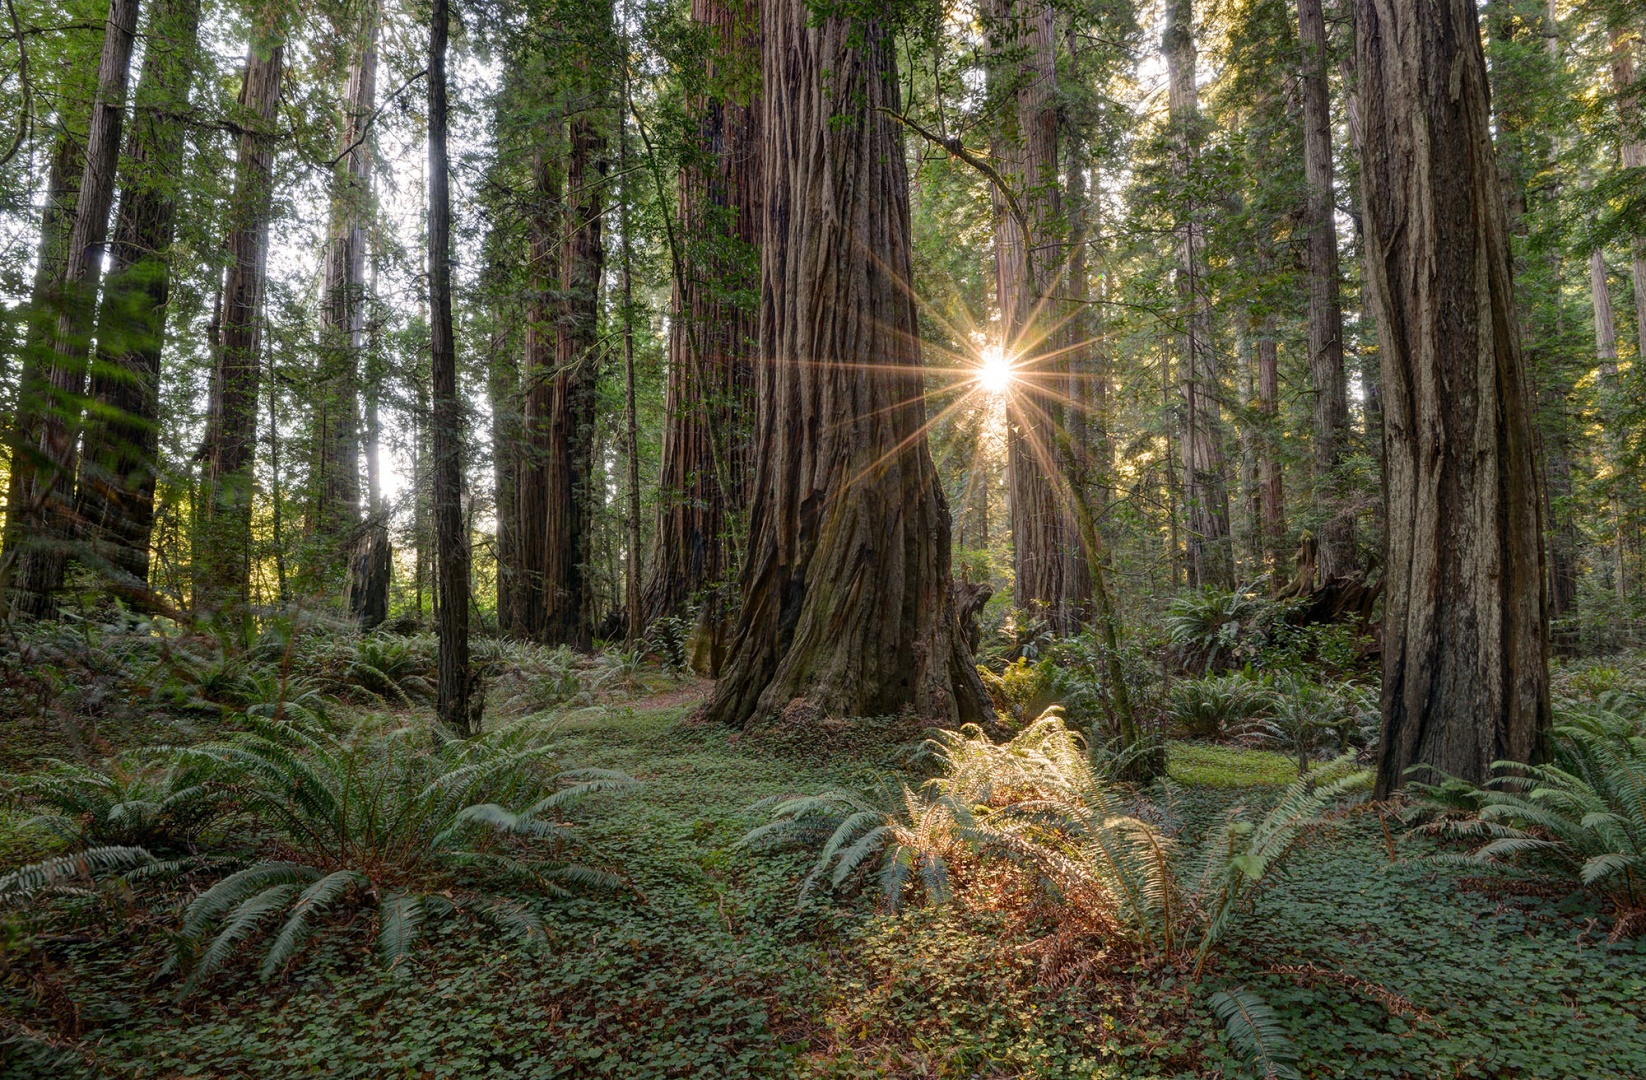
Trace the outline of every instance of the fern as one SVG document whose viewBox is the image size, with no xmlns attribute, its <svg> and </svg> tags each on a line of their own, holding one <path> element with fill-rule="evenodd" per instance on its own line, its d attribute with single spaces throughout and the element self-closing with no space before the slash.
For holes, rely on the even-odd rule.
<svg viewBox="0 0 1646 1080">
<path fill-rule="evenodd" d="M 0 903 L 20 903 L 29 901 L 45 891 L 60 889 L 72 882 L 89 882 L 100 876 L 137 869 L 155 864 L 156 860 L 148 851 L 137 847 L 105 846 L 43 860 L 23 866 L 0 877 Z"/>
<path fill-rule="evenodd" d="M 1271 1007 L 1256 994 L 1242 987 L 1231 991 L 1218 991 L 1210 996 L 1207 1003 L 1224 1026 L 1231 1043 L 1266 1080 L 1301 1080 L 1301 1075 L 1296 1068 L 1297 1052 Z"/>
</svg>

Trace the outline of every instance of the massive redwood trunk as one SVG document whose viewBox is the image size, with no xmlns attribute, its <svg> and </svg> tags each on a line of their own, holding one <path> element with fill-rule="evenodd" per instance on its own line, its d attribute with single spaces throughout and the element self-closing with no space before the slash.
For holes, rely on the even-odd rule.
<svg viewBox="0 0 1646 1080">
<path fill-rule="evenodd" d="M 1485 66 L 1473 0 L 1356 0 L 1357 50 L 1364 151 L 1363 173 L 1367 286 L 1378 324 L 1384 406 L 1387 588 L 1383 636 L 1383 730 L 1377 782 L 1380 796 L 1403 785 L 1407 768 L 1419 763 L 1480 783 L 1496 759 L 1530 761 L 1542 756 L 1550 718 L 1538 469 L 1535 462 L 1530 400 L 1514 310 L 1509 238 L 1492 141 Z"/>
<path fill-rule="evenodd" d="M 478 734 L 481 719 L 469 669 L 469 585 L 470 555 L 462 503 L 463 471 L 463 404 L 458 395 L 451 294 L 449 169 L 447 151 L 448 122 L 446 64 L 449 15 L 448 0 L 433 0 L 430 22 L 428 73 L 428 186 L 427 253 L 431 346 L 430 390 L 433 473 L 431 489 L 437 564 L 438 716 L 459 733 Z"/>
<path fill-rule="evenodd" d="M 342 101 L 338 139 L 339 157 L 332 180 L 330 234 L 325 255 L 320 311 L 321 381 L 313 417 L 315 447 L 311 505 L 305 523 L 313 538 L 311 585 L 326 594 L 335 587 L 340 556 L 355 541 L 361 520 L 360 461 L 360 354 L 364 336 L 366 229 L 370 208 L 372 163 L 367 128 L 375 103 L 378 19 L 374 5 L 363 13 Z"/>
<path fill-rule="evenodd" d="M 203 452 L 205 465 L 194 546 L 196 606 L 208 611 L 248 601 L 257 404 L 260 381 L 259 323 L 272 201 L 273 130 L 283 67 L 283 46 L 274 43 L 266 20 L 254 29 L 240 96 L 241 131 L 226 247 L 230 258 L 222 306 L 221 338 Z"/>
<path fill-rule="evenodd" d="M 763 231 L 757 465 L 741 612 L 728 667 L 707 713 L 726 724 L 741 724 L 783 713 L 790 723 L 821 715 L 862 716 L 914 712 L 947 725 L 978 718 L 987 707 L 951 598 L 949 517 L 923 432 L 926 416 L 911 274 L 910 216 L 905 155 L 894 115 L 899 109 L 893 37 L 880 22 L 817 14 L 805 0 L 773 0 L 762 7 L 763 106 L 762 159 L 769 174 Z"/>
<path fill-rule="evenodd" d="M 157 464 L 160 367 L 170 286 L 169 250 L 172 243 L 185 137 L 184 117 L 194 77 L 200 12 L 199 0 L 161 0 L 152 8 L 122 172 L 123 184 L 106 280 L 98 314 L 97 351 L 90 382 L 91 408 L 84 436 L 78 505 L 92 561 L 108 574 L 115 587 L 139 604 L 146 602 Z"/>
<path fill-rule="evenodd" d="M 1162 50 L 1168 66 L 1168 104 L 1174 143 L 1174 173 L 1182 186 L 1176 282 L 1179 305 L 1179 377 L 1183 409 L 1181 445 L 1186 536 L 1185 546 L 1189 585 L 1233 589 L 1235 582 L 1220 396 L 1220 365 L 1214 348 L 1211 305 L 1199 277 L 1204 261 L 1204 232 L 1191 181 L 1196 167 L 1202 122 L 1198 101 L 1192 0 L 1167 0 Z"/>
<path fill-rule="evenodd" d="M 1051 5 L 1028 0 L 991 0 L 985 9 L 994 67 L 989 76 L 1003 99 L 993 140 L 993 152 L 1010 193 L 994 189 L 996 293 L 1001 316 L 1001 344 L 1019 372 L 1007 400 L 1007 466 L 1013 546 L 1015 599 L 1019 606 L 1043 613 L 1054 631 L 1067 634 L 1078 628 L 1092 595 L 1090 581 L 1079 552 L 1078 532 L 1067 504 L 1070 466 L 1067 432 L 1068 361 L 1058 348 L 1066 343 L 1052 299 L 1062 293 L 1063 224 L 1059 182 L 1055 12 Z"/>
<path fill-rule="evenodd" d="M 1319 520 L 1316 568 L 1320 585 L 1357 572 L 1355 523 L 1352 511 L 1346 509 L 1340 466 L 1347 451 L 1350 431 L 1344 358 L 1333 176 L 1331 120 L 1327 71 L 1327 43 L 1321 0 L 1297 0 L 1303 67 L 1300 79 L 1307 193 L 1305 220 L 1308 242 L 1307 276 L 1309 293 L 1308 347 L 1313 403 L 1313 483 L 1316 514 Z"/>
<path fill-rule="evenodd" d="M 723 660 L 732 598 L 727 580 L 735 572 L 738 526 L 746 509 L 755 378 L 753 360 L 758 334 L 757 310 L 746 298 L 759 285 L 749 267 L 756 265 L 761 223 L 760 105 L 758 99 L 742 100 L 728 92 L 758 46 L 759 11 L 754 3 L 693 0 L 691 17 L 714 35 L 715 43 L 707 75 L 712 90 L 698 103 L 697 137 L 679 178 L 678 249 L 669 342 L 666 428 L 659 487 L 659 512 L 652 566 L 642 602 L 645 621 L 680 613 L 695 600 L 702 600 L 698 655 L 703 669 L 714 676 Z"/>
<path fill-rule="evenodd" d="M 27 542 L 17 559 L 11 606 L 14 611 L 40 619 L 55 614 L 55 594 L 61 589 L 70 548 L 80 533 L 74 511 L 73 482 L 77 464 L 77 439 L 87 378 L 87 362 L 115 184 L 131 57 L 138 19 L 138 0 L 110 0 L 74 220 L 69 234 L 61 285 L 61 311 L 52 344 L 47 407 L 43 410 L 34 476 L 35 487 L 24 517 Z"/>
</svg>

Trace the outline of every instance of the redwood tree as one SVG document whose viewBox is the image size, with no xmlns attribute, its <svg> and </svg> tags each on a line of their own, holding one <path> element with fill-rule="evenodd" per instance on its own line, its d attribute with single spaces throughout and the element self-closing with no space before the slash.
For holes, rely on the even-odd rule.
<svg viewBox="0 0 1646 1080">
<path fill-rule="evenodd" d="M 197 61 L 200 0 L 159 0 L 151 10 L 142 70 L 135 92 L 132 122 L 122 165 L 122 189 L 97 323 L 97 348 L 90 381 L 91 407 L 84 436 L 78 504 L 93 556 L 110 574 L 117 588 L 139 603 L 146 602 L 157 464 L 159 389 L 171 270 L 167 256 L 172 242 L 185 139 L 184 119 Z"/>
<path fill-rule="evenodd" d="M 1362 174 L 1368 292 L 1377 318 L 1384 414 L 1387 591 L 1383 635 L 1383 728 L 1377 785 L 1380 796 L 1398 788 L 1416 763 L 1481 783 L 1495 760 L 1533 761 L 1543 754 L 1550 716 L 1538 470 L 1535 463 L 1530 399 L 1514 309 L 1509 237 L 1492 140 L 1485 65 L 1473 0 L 1356 0 L 1357 54 L 1364 145 Z"/>
<path fill-rule="evenodd" d="M 452 309 L 450 246 L 450 183 L 447 150 L 448 119 L 446 66 L 449 15 L 448 0 L 434 0 L 431 10 L 428 73 L 428 208 L 427 227 L 428 291 L 431 337 L 431 414 L 433 474 L 432 493 L 437 569 L 437 711 L 442 720 L 462 733 L 478 733 L 480 717 L 474 715 L 469 663 L 469 584 L 470 556 L 462 505 L 463 404 L 458 395 Z"/>
<path fill-rule="evenodd" d="M 768 176 L 763 235 L 757 460 L 741 608 L 730 659 L 707 713 L 722 722 L 739 725 L 780 714 L 791 724 L 822 715 L 859 716 L 914 712 L 949 725 L 978 718 L 987 708 L 951 597 L 949 515 L 928 448 L 915 306 L 910 292 L 911 246 L 907 170 L 895 114 L 900 106 L 892 30 L 877 17 L 854 6 L 819 16 L 806 0 L 774 0 L 762 7 L 763 108 L 762 157 Z"/>
<path fill-rule="evenodd" d="M 985 8 L 994 63 L 990 77 L 1000 93 L 992 148 L 1010 192 L 993 187 L 996 293 L 1001 315 L 1002 341 L 1020 372 L 1008 400 L 1007 461 L 1016 602 L 1045 612 L 1054 631 L 1073 633 L 1091 599 L 1091 582 L 1083 559 L 1069 557 L 1080 549 L 1078 531 L 1067 503 L 1075 471 L 1060 445 L 1074 445 L 1061 436 L 1073 418 L 1062 399 L 1069 397 L 1067 354 L 1058 355 L 1067 341 L 1050 298 L 1061 293 L 1064 218 L 1058 172 L 1059 114 L 1056 73 L 1056 17 L 1052 5 L 1031 0 L 992 0 Z"/>
<path fill-rule="evenodd" d="M 1235 584 L 1219 386 L 1219 364 L 1214 349 L 1211 305 L 1199 277 L 1204 268 L 1205 230 L 1189 184 L 1199 153 L 1201 118 L 1196 80 L 1196 52 L 1193 29 L 1193 0 L 1167 0 L 1162 48 L 1168 68 L 1168 104 L 1174 149 L 1174 173 L 1182 186 L 1176 288 L 1179 301 L 1179 373 L 1183 410 L 1181 445 L 1189 584 L 1232 588 Z"/>
<path fill-rule="evenodd" d="M 240 95 L 241 125 L 227 245 L 229 261 L 222 302 L 221 333 L 203 453 L 205 468 L 198 508 L 201 517 L 194 537 L 196 605 L 208 609 L 243 604 L 248 598 L 257 403 L 260 381 L 259 326 L 272 202 L 273 131 L 283 69 L 283 48 L 270 22 L 275 11 L 265 8 L 254 28 Z"/>
<path fill-rule="evenodd" d="M 73 482 L 77 465 L 77 436 L 86 385 L 89 350 L 115 184 L 131 59 L 138 19 L 139 0 L 110 0 L 80 187 L 68 240 L 61 283 L 61 309 L 53 341 L 47 405 L 43 411 L 31 498 L 24 510 L 30 544 L 20 552 L 12 585 L 14 611 L 43 618 L 55 612 L 54 594 L 62 587 L 69 546 L 78 534 L 73 508 Z"/>
<path fill-rule="evenodd" d="M 755 388 L 753 357 L 758 335 L 756 306 L 744 298 L 758 285 L 746 268 L 756 264 L 761 225 L 760 104 L 740 88 L 751 57 L 758 49 L 758 9 L 752 1 L 692 0 L 692 19 L 712 33 L 706 91 L 697 103 L 697 123 L 679 177 L 676 266 L 668 345 L 667 418 L 659 484 L 659 509 L 655 548 L 643 599 L 645 621 L 681 613 L 693 600 L 702 599 L 699 645 L 694 661 L 708 674 L 718 674 L 728 632 L 726 582 L 735 570 L 736 544 L 732 534 L 746 507 L 751 445 L 747 435 Z"/>
<path fill-rule="evenodd" d="M 1303 67 L 1300 82 L 1307 196 L 1304 215 L 1307 234 L 1308 328 L 1309 368 L 1313 393 L 1314 493 L 1319 524 L 1316 563 L 1319 584 L 1357 571 L 1354 517 L 1344 510 L 1339 469 L 1348 448 L 1349 420 L 1343 346 L 1343 321 L 1340 294 L 1326 36 L 1321 0 L 1297 0 Z"/>
</svg>

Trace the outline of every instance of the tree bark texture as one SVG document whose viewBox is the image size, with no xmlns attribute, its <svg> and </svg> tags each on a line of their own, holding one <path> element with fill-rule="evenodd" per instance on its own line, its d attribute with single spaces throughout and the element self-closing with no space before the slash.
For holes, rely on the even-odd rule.
<svg viewBox="0 0 1646 1080">
<path fill-rule="evenodd" d="M 926 416 L 911 272 L 910 214 L 905 156 L 895 115 L 899 98 L 892 34 L 879 22 L 815 15 L 806 0 L 775 0 L 762 6 L 763 105 L 761 158 L 767 171 L 762 260 L 757 462 L 741 608 L 729 665 L 706 712 L 721 722 L 738 725 L 780 714 L 792 724 L 824 716 L 888 715 L 910 710 L 948 726 L 984 716 L 986 705 L 951 595 L 949 517 L 924 434 Z"/>
<path fill-rule="evenodd" d="M 1305 221 L 1308 236 L 1307 275 L 1309 294 L 1308 344 L 1313 406 L 1313 485 L 1319 529 L 1317 552 L 1318 585 L 1357 572 L 1354 514 L 1346 509 L 1340 467 L 1347 450 L 1350 432 L 1343 344 L 1343 325 L 1335 211 L 1330 104 L 1327 74 L 1327 43 L 1321 0 L 1297 0 L 1302 56 L 1301 95 L 1307 193 Z"/>
<path fill-rule="evenodd" d="M 270 43 L 266 25 L 255 30 L 246 63 L 240 98 L 242 130 L 238 142 L 235 188 L 230 205 L 230 224 L 226 244 L 229 261 L 224 292 L 220 342 L 204 447 L 205 468 L 195 549 L 196 607 L 209 611 L 248 601 L 257 406 L 260 378 L 260 318 L 273 191 L 272 176 L 274 129 L 283 69 L 283 46 Z"/>
<path fill-rule="evenodd" d="M 6 424 L 9 455 L 9 471 L 3 544 L 0 548 L 0 619 L 10 613 L 11 588 L 20 552 L 27 538 L 31 516 L 37 505 L 36 466 L 44 417 L 50 398 L 48 377 L 52 360 L 51 340 L 60 310 L 60 285 L 83 165 L 83 145 L 65 132 L 56 141 L 48 168 L 45 202 L 43 206 L 14 409 Z"/>
<path fill-rule="evenodd" d="M 77 467 L 77 441 L 83 413 L 90 346 L 105 245 L 113 202 L 131 57 L 139 14 L 139 0 L 110 0 L 74 220 L 70 230 L 61 282 L 61 311 L 53 340 L 46 407 L 43 411 L 34 477 L 35 491 L 26 512 L 27 543 L 19 552 L 13 585 L 12 610 L 40 619 L 55 614 L 55 596 L 62 586 L 70 550 L 81 534 L 74 505 L 73 482 Z"/>
<path fill-rule="evenodd" d="M 1168 69 L 1168 104 L 1175 145 L 1174 171 L 1184 190 L 1178 241 L 1179 262 L 1176 279 L 1179 307 L 1179 379 L 1183 410 L 1181 444 L 1186 535 L 1185 551 L 1190 585 L 1232 589 L 1235 583 L 1221 404 L 1219 362 L 1214 348 L 1211 308 L 1199 279 L 1204 247 L 1204 229 L 1189 191 L 1199 147 L 1201 119 L 1198 101 L 1192 0 L 1166 0 L 1166 26 L 1162 46 Z"/>
<path fill-rule="evenodd" d="M 340 155 L 332 179 L 330 235 L 325 255 L 321 302 L 321 390 L 314 409 L 315 473 L 311 480 L 313 503 L 307 524 L 318 543 L 311 556 L 318 562 L 312 584 L 329 593 L 328 570 L 352 544 L 361 520 L 360 461 L 360 356 L 364 333 L 366 228 L 370 213 L 372 159 L 367 127 L 375 105 L 378 19 L 374 4 L 365 11 L 342 100 L 338 142 Z"/>
<path fill-rule="evenodd" d="M 1485 64 L 1472 0 L 1356 0 L 1357 55 L 1364 143 L 1363 188 L 1368 292 L 1378 323 L 1384 410 L 1387 593 L 1383 633 L 1383 731 L 1376 784 L 1380 797 L 1403 785 L 1408 767 L 1421 764 L 1481 783 L 1495 760 L 1533 761 L 1543 756 L 1550 719 L 1541 509 L 1529 396 L 1514 308 L 1509 237 L 1492 142 Z"/>
<path fill-rule="evenodd" d="M 448 0 L 432 0 L 428 69 L 428 216 L 427 227 L 431 348 L 431 431 L 433 470 L 432 498 L 437 566 L 437 643 L 438 665 L 437 710 L 441 720 L 461 733 L 477 734 L 481 718 L 471 709 L 473 688 L 469 668 L 469 587 L 470 555 L 462 504 L 463 405 L 458 395 L 450 273 L 450 201 L 447 144 L 448 118 L 446 64 L 449 15 Z"/>
<path fill-rule="evenodd" d="M 731 90 L 743 58 L 759 48 L 759 10 L 754 2 L 692 0 L 692 20 L 710 31 L 715 41 L 708 74 L 711 89 L 698 104 L 697 138 L 679 176 L 677 238 L 681 245 L 668 344 L 667 420 L 659 486 L 659 511 L 655 547 L 642 605 L 645 621 L 681 613 L 701 599 L 699 626 L 709 675 L 718 675 L 730 629 L 737 548 L 735 534 L 746 510 L 752 454 L 750 423 L 754 410 L 754 356 L 758 339 L 757 279 L 744 268 L 757 264 L 762 216 L 761 109 L 757 94 L 742 101 Z"/>
<path fill-rule="evenodd" d="M 1051 5 L 1028 0 L 990 0 L 983 10 L 995 63 L 989 77 L 1001 88 L 993 154 L 1024 218 L 1020 220 L 1005 192 L 994 190 L 996 284 L 1002 327 L 1001 346 L 1016 371 L 1007 401 L 1007 467 L 1016 604 L 1044 615 L 1055 632 L 1070 633 L 1078 628 L 1092 596 L 1068 499 L 1069 469 L 1061 450 L 1069 366 L 1058 347 L 1066 342 L 1059 334 L 1053 300 L 1060 292 L 1062 211 L 1059 182 L 1055 12 Z"/>
<path fill-rule="evenodd" d="M 199 0 L 159 0 L 151 10 L 143 63 L 135 93 L 131 128 L 121 167 L 123 184 L 97 323 L 97 348 L 89 382 L 91 405 L 86 426 L 78 496 L 79 516 L 86 529 L 90 556 L 121 592 L 141 605 L 147 596 L 158 448 L 159 387 L 170 279 L 169 251 L 174 235 L 177 185 L 182 174 L 185 131 L 183 120 L 194 78 L 200 14 Z"/>
<path fill-rule="evenodd" d="M 519 578 L 514 606 L 521 633 L 533 639 L 545 640 L 547 623 L 546 568 L 549 563 L 548 504 L 549 474 L 554 451 L 555 422 L 557 315 L 556 298 L 559 286 L 564 176 L 564 122 L 557 116 L 550 121 L 544 144 L 538 151 L 533 163 L 533 192 L 527 219 L 527 270 L 530 286 L 523 340 L 522 443 L 517 477 Z"/>
<path fill-rule="evenodd" d="M 599 289 L 603 273 L 602 201 L 606 167 L 604 136 L 593 119 L 584 115 L 570 122 L 564 206 L 561 219 L 559 288 L 555 306 L 556 322 L 554 366 L 548 389 L 544 560 L 540 567 L 543 586 L 542 640 L 586 649 L 592 642 L 592 568 L 594 456 L 599 353 L 598 334 Z"/>
</svg>

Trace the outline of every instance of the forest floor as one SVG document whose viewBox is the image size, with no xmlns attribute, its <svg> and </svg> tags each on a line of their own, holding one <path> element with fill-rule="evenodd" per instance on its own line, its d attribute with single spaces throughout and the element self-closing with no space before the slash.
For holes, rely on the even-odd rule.
<svg viewBox="0 0 1646 1080">
<path fill-rule="evenodd" d="M 1277 1009 L 1309 1077 L 1646 1077 L 1646 947 L 1610 943 L 1587 902 L 1509 890 L 1418 861 L 1434 847 L 1363 811 L 1310 838 L 1282 881 L 1249 912 L 1199 985 L 1174 968 L 1113 970 L 1054 989 L 1039 982 L 1040 957 L 1003 912 L 947 907 L 877 915 L 867 900 L 795 899 L 806 857 L 751 855 L 737 841 L 765 815 L 750 805 L 769 795 L 878 784 L 895 774 L 905 754 L 869 749 L 856 758 L 782 755 L 685 720 L 703 687 L 652 682 L 659 695 L 564 712 L 558 729 L 563 765 L 624 769 L 644 785 L 576 811 L 603 862 L 623 868 L 635 890 L 540 903 L 553 943 L 538 952 L 470 929 L 433 927 L 417 961 L 385 972 L 347 932 L 324 939 L 290 975 L 265 983 L 250 974 L 179 1004 L 168 980 L 154 978 L 167 948 L 165 913 L 37 937 L 29 978 L 0 981 L 0 1036 L 53 1040 L 95 1077 L 339 1077 L 1188 1077 L 1245 1075 L 1203 999 L 1216 987 L 1249 986 Z M 1161 805 L 1188 830 L 1231 800 L 1262 800 L 1296 770 L 1277 755 L 1180 742 L 1171 749 L 1175 794 Z M 40 1069 L 0 1045 L 0 1073 L 16 1078 L 72 1075 L 79 1067 Z M 19 820 L 0 819 L 0 870 L 18 862 Z M 35 756 L 59 737 L 46 730 L 13 733 Z"/>
</svg>

